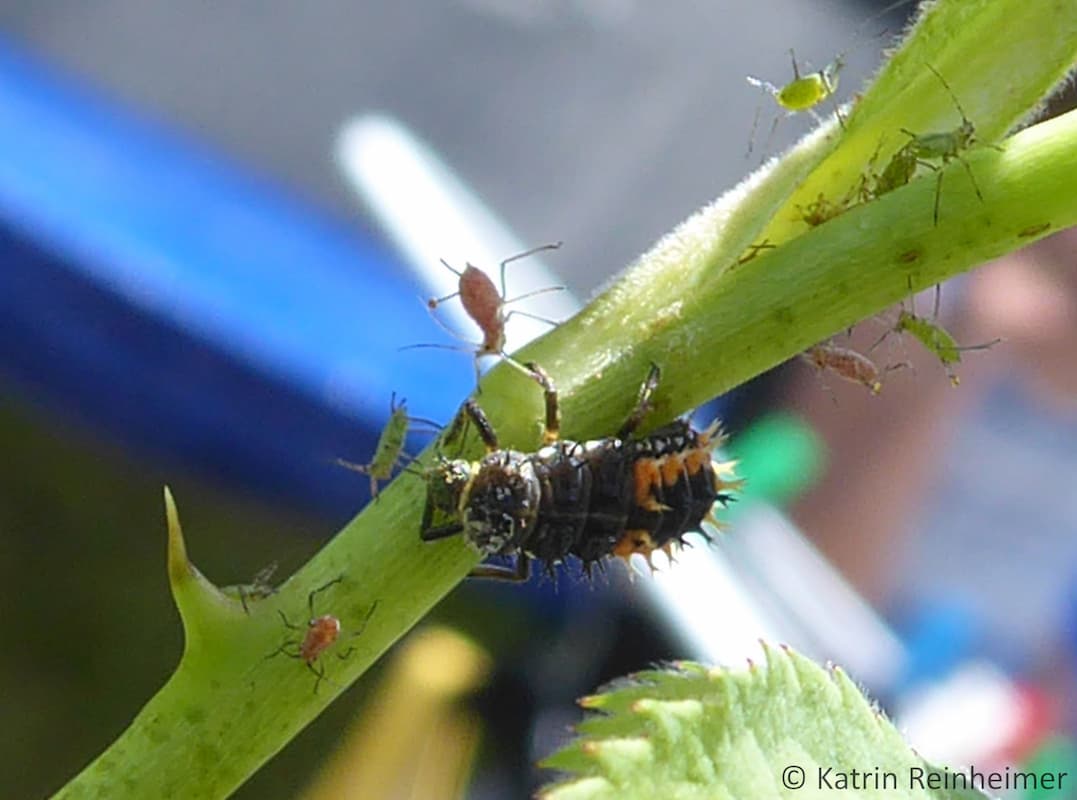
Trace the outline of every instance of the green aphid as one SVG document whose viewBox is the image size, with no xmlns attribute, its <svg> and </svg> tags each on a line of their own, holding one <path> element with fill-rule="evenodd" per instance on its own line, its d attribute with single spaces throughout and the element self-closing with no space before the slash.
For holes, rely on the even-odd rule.
<svg viewBox="0 0 1077 800">
<path fill-rule="evenodd" d="M 787 116 L 807 111 L 817 122 L 821 121 L 814 110 L 817 105 L 833 95 L 838 87 L 839 73 L 844 65 L 844 54 L 840 54 L 831 62 L 822 69 L 802 76 L 795 58 L 794 50 L 790 50 L 794 79 L 788 83 L 779 87 L 768 81 L 750 76 L 745 76 L 748 83 L 765 91 L 772 96 L 777 104 L 787 111 Z M 753 122 L 748 154 L 752 153 L 755 130 L 758 123 L 759 109 Z M 779 115 L 774 119 L 767 140 L 769 144 L 781 119 Z M 839 123 L 843 123 L 840 112 L 836 107 Z"/>
<path fill-rule="evenodd" d="M 254 575 L 250 583 L 232 585 L 223 587 L 219 590 L 227 596 L 240 602 L 245 612 L 249 614 L 249 601 L 256 601 L 265 599 L 276 593 L 276 589 L 270 582 L 279 565 L 275 562 L 266 566 Z"/>
<path fill-rule="evenodd" d="M 895 152 L 881 174 L 876 176 L 870 192 L 871 197 L 876 198 L 907 184 L 912 178 L 919 163 L 915 153 L 910 146 L 914 143 L 910 142 Z"/>
<path fill-rule="evenodd" d="M 953 367 L 961 362 L 961 352 L 987 349 L 1002 341 L 998 339 L 977 345 L 959 346 L 953 336 L 937 323 L 903 310 L 900 315 L 894 330 L 899 333 L 908 333 L 918 340 L 923 346 L 936 355 L 946 371 L 952 385 L 956 387 L 960 384 L 960 380 Z"/>
<path fill-rule="evenodd" d="M 342 459 L 337 459 L 336 464 L 369 476 L 372 496 L 376 498 L 378 494 L 378 481 L 388 481 L 396 468 L 406 466 L 413 458 L 403 450 L 408 432 L 415 423 L 437 430 L 441 427 L 436 423 L 426 419 L 408 416 L 406 408 L 406 399 L 402 399 L 397 405 L 394 391 L 390 405 L 390 417 L 377 442 L 373 458 L 366 464 L 359 464 Z"/>
<path fill-rule="evenodd" d="M 790 113 L 809 111 L 835 93 L 838 87 L 839 73 L 844 65 L 844 55 L 840 54 L 821 70 L 802 76 L 796 61 L 794 51 L 790 49 L 794 79 L 781 87 L 774 85 L 768 81 L 750 76 L 745 77 L 749 83 L 769 93 L 780 106 Z"/>
<path fill-rule="evenodd" d="M 973 123 L 969 120 L 956 96 L 940 73 L 929 64 L 924 64 L 939 80 L 950 95 L 961 117 L 961 124 L 951 131 L 923 134 L 917 134 L 902 127 L 902 132 L 910 137 L 909 141 L 894 153 L 881 175 L 876 178 L 872 193 L 874 198 L 905 185 L 911 180 L 919 165 L 936 172 L 936 187 L 933 216 L 934 223 L 938 225 L 942 181 L 945 167 L 953 160 L 960 161 L 965 168 L 977 197 L 983 202 L 983 197 L 968 162 L 960 154 L 978 143 Z"/>
<path fill-rule="evenodd" d="M 938 323 L 941 287 L 936 286 L 935 306 L 932 319 L 927 319 L 916 314 L 914 309 L 910 311 L 903 308 L 892 331 L 899 334 L 908 333 L 920 342 L 923 346 L 937 357 L 946 371 L 952 385 L 956 387 L 961 383 L 953 367 L 961 362 L 961 352 L 987 349 L 1002 341 L 998 339 L 976 345 L 962 346 L 957 343 L 953 336 Z"/>
</svg>

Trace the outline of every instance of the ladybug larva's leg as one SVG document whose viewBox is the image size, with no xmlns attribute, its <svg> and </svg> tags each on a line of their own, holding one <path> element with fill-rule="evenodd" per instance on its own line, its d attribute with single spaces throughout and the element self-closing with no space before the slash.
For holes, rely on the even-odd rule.
<svg viewBox="0 0 1077 800">
<path fill-rule="evenodd" d="M 492 452 L 500 449 L 496 434 L 481 408 L 470 398 L 464 403 L 464 410 L 477 427 L 480 436 L 488 452 Z"/>
<path fill-rule="evenodd" d="M 475 568 L 469 573 L 469 577 L 490 579 L 516 583 L 526 582 L 530 575 L 530 558 L 523 554 L 518 554 L 515 569 L 496 565 L 481 565 Z"/>
<path fill-rule="evenodd" d="M 528 362 L 526 366 L 532 376 L 544 390 L 545 404 L 545 423 L 543 439 L 543 444 L 547 445 L 558 441 L 560 430 L 560 414 L 556 388 L 551 378 L 535 362 Z"/>
</svg>

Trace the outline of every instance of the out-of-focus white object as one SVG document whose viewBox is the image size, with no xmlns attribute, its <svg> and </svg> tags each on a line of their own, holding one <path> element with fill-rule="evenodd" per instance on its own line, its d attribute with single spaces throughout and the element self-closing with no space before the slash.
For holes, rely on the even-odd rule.
<svg viewBox="0 0 1077 800">
<path fill-rule="evenodd" d="M 983 762 L 997 755 L 1017 738 L 1022 721 L 1022 701 L 1019 691 L 1002 671 L 988 662 L 974 661 L 960 666 L 945 679 L 910 691 L 899 703 L 894 716 L 898 726 L 921 755 L 933 763 L 964 765 L 973 764 L 980 768 L 992 766 Z"/>
<path fill-rule="evenodd" d="M 859 681 L 871 687 L 891 687 L 904 666 L 906 655 L 904 645 L 877 613 L 803 536 L 786 516 L 770 505 L 754 503 L 737 517 L 735 530 L 718 537 L 718 551 L 726 555 L 744 584 L 781 622 L 784 641 L 809 656 L 838 663 Z"/>
</svg>

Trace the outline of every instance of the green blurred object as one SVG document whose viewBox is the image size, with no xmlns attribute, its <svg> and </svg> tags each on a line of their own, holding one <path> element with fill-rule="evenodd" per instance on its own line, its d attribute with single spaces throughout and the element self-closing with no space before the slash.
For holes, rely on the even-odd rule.
<svg viewBox="0 0 1077 800">
<path fill-rule="evenodd" d="M 736 474 L 745 480 L 744 490 L 738 497 L 739 502 L 730 509 L 731 516 L 755 502 L 766 502 L 782 508 L 810 487 L 821 474 L 826 461 L 822 441 L 812 428 L 796 416 L 784 413 L 776 413 L 764 417 L 737 436 L 727 449 L 730 455 L 737 460 Z"/>
<path fill-rule="evenodd" d="M 1029 789 L 1015 795 L 1023 800 L 1063 800 L 1077 797 L 1077 745 L 1073 739 L 1065 736 L 1057 736 L 1044 741 L 1022 766 L 1022 771 L 1043 775 L 1047 773 L 1064 774 L 1070 778 L 1069 782 L 1059 782 L 1059 788 L 1048 789 L 1040 787 Z"/>
</svg>

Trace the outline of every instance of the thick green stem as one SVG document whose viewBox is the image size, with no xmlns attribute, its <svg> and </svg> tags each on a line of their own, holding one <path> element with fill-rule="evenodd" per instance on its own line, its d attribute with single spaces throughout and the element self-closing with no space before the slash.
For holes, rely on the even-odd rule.
<svg viewBox="0 0 1077 800">
<path fill-rule="evenodd" d="M 1077 112 L 1026 130 L 1006 141 L 1002 152 L 986 146 L 964 154 L 984 198 L 978 200 L 962 162 L 944 168 L 939 225 L 933 224 L 936 181 L 933 173 L 810 230 L 793 213 L 797 198 L 838 197 L 861 171 L 879 137 L 855 132 L 880 118 L 895 126 L 913 118 L 928 106 L 942 110 L 938 85 L 925 78 L 901 86 L 896 99 L 910 117 L 867 92 L 863 107 L 873 112 L 842 136 L 832 125 L 812 137 L 773 167 L 683 223 L 588 307 L 516 357 L 539 362 L 560 388 L 566 438 L 606 436 L 621 424 L 652 361 L 662 367 L 662 381 L 648 425 L 658 424 L 790 358 L 808 346 L 904 298 L 909 291 L 936 283 L 1077 222 Z M 420 477 L 404 473 L 272 597 L 253 604 L 249 615 L 187 567 L 179 542 L 178 517 L 172 520 L 172 587 L 188 633 L 187 649 L 176 673 L 110 748 L 60 792 L 61 798 L 225 797 L 287 742 L 458 583 L 479 560 L 459 539 L 426 545 L 417 536 L 426 487 Z M 1053 86 L 1077 53 L 1077 11 L 1070 4 L 1028 0 L 957 0 L 938 4 L 903 52 L 950 68 L 949 81 L 958 95 L 969 88 L 973 69 L 947 48 L 990 47 L 980 27 L 963 36 L 956 26 L 969 7 L 991 6 L 1016 31 L 1044 30 L 1041 43 L 1004 50 L 1023 89 L 999 96 L 1000 112 L 982 111 L 987 129 L 1005 130 Z M 484 378 L 481 402 L 505 444 L 530 449 L 539 441 L 542 397 L 533 381 L 503 365 Z M 338 577 L 341 581 L 317 595 L 315 613 L 340 617 L 344 637 L 358 630 L 375 600 L 378 604 L 363 634 L 323 655 L 326 677 L 315 694 L 315 678 L 302 662 L 274 652 L 284 640 L 303 636 L 287 629 L 277 611 L 294 622 L 307 619 L 309 592 Z M 778 247 L 741 262 L 746 246 L 765 237 Z M 1050 27 L 1033 19 L 1046 8 L 1054 10 Z M 845 136 L 856 145 L 853 158 L 845 150 Z M 898 63 L 906 75 L 911 68 L 908 56 Z M 356 647 L 345 661 L 333 656 Z"/>
</svg>

